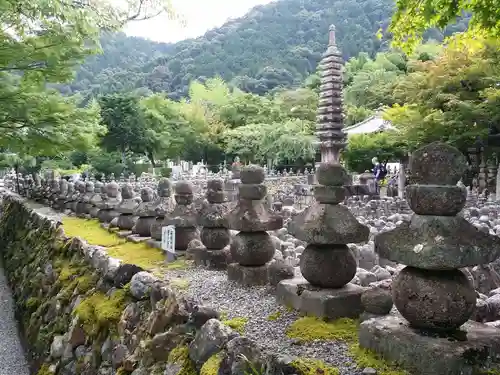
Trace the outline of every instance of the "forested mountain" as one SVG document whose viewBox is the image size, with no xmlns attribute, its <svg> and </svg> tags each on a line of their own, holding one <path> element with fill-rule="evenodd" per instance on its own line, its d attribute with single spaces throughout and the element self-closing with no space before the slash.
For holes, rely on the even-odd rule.
<svg viewBox="0 0 500 375">
<path fill-rule="evenodd" d="M 219 28 L 208 31 L 204 36 L 171 44 L 156 43 L 137 38 L 129 38 L 121 34 L 104 36 L 102 40 L 104 54 L 90 59 L 82 66 L 75 81 L 64 89 L 66 93 L 79 92 L 95 95 L 118 91 L 165 92 L 174 99 L 186 96 L 190 81 L 196 79 L 201 81 L 219 75 L 226 81 L 248 92 L 263 94 L 278 88 L 298 85 L 315 70 L 327 43 L 329 24 L 336 24 L 337 42 L 346 60 L 364 51 L 372 56 L 388 47 L 390 36 L 383 31 L 381 39 L 377 37 L 377 30 L 386 30 L 393 10 L 394 0 L 280 0 L 270 4 L 256 7 L 243 17 L 229 22 Z M 466 20 L 446 30 L 445 34 L 466 29 Z M 443 33 L 431 29 L 426 37 L 442 41 Z"/>
</svg>

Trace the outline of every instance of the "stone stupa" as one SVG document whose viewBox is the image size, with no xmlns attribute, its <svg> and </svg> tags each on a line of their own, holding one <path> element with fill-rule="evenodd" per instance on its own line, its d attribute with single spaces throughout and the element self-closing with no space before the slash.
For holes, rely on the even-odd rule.
<svg viewBox="0 0 500 375">
<path fill-rule="evenodd" d="M 304 313 L 326 318 L 357 317 L 362 313 L 361 295 L 366 288 L 350 283 L 356 274 L 357 266 L 355 257 L 346 244 L 366 242 L 369 236 L 369 228 L 359 223 L 347 207 L 340 204 L 344 201 L 347 191 L 345 186 L 350 183 L 349 175 L 340 163 L 340 152 L 346 145 L 346 136 L 343 129 L 342 94 L 342 59 L 341 54 L 335 43 L 335 26 L 330 26 L 329 45 L 319 66 L 321 81 L 317 118 L 316 133 L 321 154 L 321 162 L 317 168 L 316 175 L 318 184 L 314 186 L 315 203 L 293 218 L 289 225 L 289 234 L 308 243 L 300 259 L 301 276 L 280 281 L 277 288 L 277 300 L 284 305 L 290 306 Z"/>
</svg>

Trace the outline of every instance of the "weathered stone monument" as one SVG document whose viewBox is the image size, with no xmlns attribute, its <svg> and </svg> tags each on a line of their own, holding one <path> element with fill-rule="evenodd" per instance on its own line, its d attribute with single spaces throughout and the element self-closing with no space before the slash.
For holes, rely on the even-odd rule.
<svg viewBox="0 0 500 375">
<path fill-rule="evenodd" d="M 128 238 L 137 241 L 146 240 L 150 238 L 151 232 L 151 225 L 154 224 L 156 217 L 154 197 L 155 198 L 154 192 L 150 187 L 145 187 L 141 189 L 141 199 L 142 201 L 137 208 L 135 214 L 138 218 L 132 230 L 132 238 Z"/>
<path fill-rule="evenodd" d="M 146 242 L 152 247 L 161 248 L 162 232 L 163 222 L 164 218 L 168 213 L 172 212 L 175 207 L 175 203 L 171 195 L 172 191 L 172 184 L 167 178 L 163 178 L 159 181 L 157 189 L 158 197 L 154 203 L 154 210 L 156 214 L 156 218 L 154 222 L 150 225 L 150 233 L 151 239 Z"/>
<path fill-rule="evenodd" d="M 230 252 L 228 246 L 230 242 L 230 234 L 226 217 L 227 204 L 224 203 L 224 181 L 220 179 L 214 179 L 207 181 L 206 201 L 199 215 L 199 224 L 202 228 L 201 233 L 201 240 L 204 246 L 197 249 L 194 255 L 195 260 L 197 264 L 201 264 L 216 269 L 225 269 L 230 261 Z"/>
<path fill-rule="evenodd" d="M 467 193 L 465 187 L 456 186 L 466 168 L 466 159 L 458 150 L 445 144 L 433 143 L 414 152 L 410 163 L 413 185 L 406 187 L 406 199 L 414 212 L 410 222 L 405 222 L 394 229 L 377 235 L 375 239 L 375 251 L 382 257 L 407 266 L 392 281 L 392 294 L 394 303 L 402 317 L 389 315 L 385 317 L 369 320 L 361 324 L 359 335 L 359 344 L 380 354 L 386 359 L 397 362 L 415 374 L 467 375 L 477 374 L 499 359 L 500 351 L 500 330 L 480 323 L 469 321 L 476 307 L 476 292 L 472 283 L 460 269 L 492 262 L 500 256 L 500 238 L 486 234 L 457 214 L 465 207 Z"/>
<path fill-rule="evenodd" d="M 250 165 L 242 168 L 240 174 L 241 183 L 239 187 L 239 199 L 236 206 L 227 214 L 227 221 L 231 229 L 240 231 L 233 239 L 230 248 L 232 258 L 235 263 L 228 264 L 228 278 L 245 285 L 268 284 L 268 262 L 272 260 L 275 252 L 273 241 L 267 231 L 280 229 L 284 223 L 282 217 L 274 214 L 267 208 L 263 201 L 268 189 L 263 183 L 265 179 L 264 170 L 261 166 Z"/>
<path fill-rule="evenodd" d="M 187 248 L 189 243 L 194 239 L 199 239 L 199 232 L 197 226 L 197 211 L 195 206 L 193 203 L 193 188 L 191 183 L 187 181 L 178 181 L 175 185 L 174 191 L 175 191 L 174 197 L 177 205 L 172 212 L 166 214 L 162 226 L 165 227 L 171 225 L 175 226 L 175 250 L 184 252 Z"/>
<path fill-rule="evenodd" d="M 97 216 L 100 222 L 104 224 L 103 227 L 107 227 L 107 223 L 111 222 L 114 218 L 118 217 L 120 213 L 116 209 L 121 200 L 120 189 L 117 183 L 113 181 L 105 185 L 105 193 L 101 204 L 101 208 L 99 211 Z"/>
<path fill-rule="evenodd" d="M 329 45 L 320 64 L 321 83 L 316 131 L 321 152 L 321 162 L 316 171 L 318 185 L 314 185 L 314 196 L 316 201 L 293 219 L 289 226 L 289 233 L 308 244 L 300 259 L 300 269 L 303 276 L 281 281 L 277 288 L 277 298 L 280 302 L 303 312 L 327 318 L 356 317 L 362 312 L 361 297 L 364 288 L 350 283 L 356 274 L 357 267 L 355 258 L 347 244 L 368 241 L 369 228 L 359 223 L 346 206 L 338 204 L 344 201 L 346 194 L 345 185 L 350 182 L 347 172 L 339 163 L 340 151 L 346 146 L 346 136 L 343 131 L 341 54 L 335 43 L 335 28 L 331 25 L 330 30 Z"/>
<path fill-rule="evenodd" d="M 125 237 L 132 234 L 132 230 L 138 218 L 135 214 L 135 212 L 138 207 L 140 203 L 140 198 L 136 197 L 134 193 L 133 186 L 127 182 L 122 185 L 122 200 L 116 209 L 120 214 L 116 220 L 116 227 L 121 231 L 117 234 L 121 237 Z M 113 222 L 110 224 L 114 224 Z"/>
<path fill-rule="evenodd" d="M 97 215 L 100 208 L 100 204 L 102 203 L 103 187 L 103 183 L 97 180 L 94 184 L 94 194 L 91 196 L 90 200 L 91 208 L 89 212 L 91 218 L 97 218 Z"/>
</svg>

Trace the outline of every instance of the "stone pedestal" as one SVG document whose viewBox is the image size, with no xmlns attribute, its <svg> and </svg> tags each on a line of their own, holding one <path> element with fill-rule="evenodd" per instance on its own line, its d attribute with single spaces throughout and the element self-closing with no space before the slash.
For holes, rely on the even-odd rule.
<svg viewBox="0 0 500 375">
<path fill-rule="evenodd" d="M 243 168 L 240 173 L 242 183 L 239 187 L 239 199 L 237 205 L 229 213 L 226 218 L 230 228 L 240 232 L 233 238 L 230 248 L 231 256 L 235 263 L 228 266 L 228 278 L 246 285 L 267 283 L 267 263 L 272 260 L 275 250 L 273 242 L 267 231 L 280 229 L 284 223 L 282 217 L 275 215 L 268 210 L 262 201 L 267 193 L 267 188 L 263 183 L 265 178 L 264 171 L 260 166 L 251 165 Z"/>
<path fill-rule="evenodd" d="M 294 277 L 296 278 L 281 281 L 277 286 L 276 295 L 277 301 L 281 304 L 302 312 L 308 314 L 323 318 L 336 319 L 341 317 L 356 318 L 363 312 L 363 308 L 361 304 L 361 296 L 366 288 L 350 283 L 347 284 L 341 288 L 335 289 L 318 288 L 313 286 L 304 277 Z"/>
<path fill-rule="evenodd" d="M 406 320 L 398 316 L 386 316 L 382 318 L 371 319 L 361 323 L 359 331 L 359 342 L 361 346 L 380 354 L 387 360 L 398 364 L 415 375 L 465 375 L 488 374 L 488 369 L 500 369 L 500 362 L 495 363 L 495 359 L 500 357 L 500 329 L 472 321 L 466 322 L 459 330 L 452 333 L 441 335 L 426 333 L 410 327 Z"/>
</svg>

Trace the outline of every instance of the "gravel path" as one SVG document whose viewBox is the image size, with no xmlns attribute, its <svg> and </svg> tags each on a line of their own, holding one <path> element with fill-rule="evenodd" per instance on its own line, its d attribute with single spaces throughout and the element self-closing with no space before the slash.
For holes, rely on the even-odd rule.
<svg viewBox="0 0 500 375">
<path fill-rule="evenodd" d="M 0 375 L 29 375 L 29 368 L 24 353 L 18 333 L 17 322 L 14 315 L 14 306 L 10 289 L 3 271 L 3 266 L 0 264 L 0 348 Z"/>
<path fill-rule="evenodd" d="M 351 358 L 347 356 L 347 347 L 343 342 L 327 341 L 318 341 L 297 346 L 297 341 L 288 338 L 285 333 L 287 327 L 299 317 L 298 313 L 287 309 L 277 303 L 271 287 L 243 287 L 233 282 L 227 280 L 227 273 L 223 271 L 215 271 L 198 267 L 192 269 L 184 270 L 168 271 L 168 279 L 180 278 L 189 281 L 189 286 L 183 291 L 197 302 L 210 306 L 216 309 L 227 313 L 227 318 L 244 317 L 249 319 L 245 327 L 245 335 L 259 343 L 262 348 L 273 352 L 291 356 L 297 356 L 320 360 L 339 368 L 341 375 L 360 375 L 363 369 L 358 369 Z M 279 317 L 275 320 L 269 320 L 269 316 L 279 312 Z"/>
</svg>

